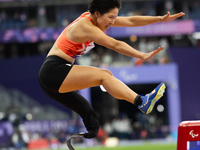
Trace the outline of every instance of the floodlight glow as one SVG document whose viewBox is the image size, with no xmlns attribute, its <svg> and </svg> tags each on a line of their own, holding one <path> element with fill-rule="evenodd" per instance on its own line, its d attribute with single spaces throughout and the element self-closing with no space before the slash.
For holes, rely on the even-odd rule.
<svg viewBox="0 0 200 150">
<path fill-rule="evenodd" d="M 200 39 L 200 32 L 196 32 L 192 34 L 192 37 L 195 39 Z"/>
<path fill-rule="evenodd" d="M 160 104 L 160 105 L 157 106 L 158 113 L 159 112 L 163 112 L 164 110 L 164 106 Z"/>
<path fill-rule="evenodd" d="M 28 113 L 27 115 L 26 113 L 26 119 L 30 121 L 31 119 L 32 121 L 32 114 Z"/>
<path fill-rule="evenodd" d="M 105 146 L 108 147 L 117 147 L 119 143 L 119 139 L 115 137 L 110 137 L 106 139 L 105 142 Z"/>
</svg>

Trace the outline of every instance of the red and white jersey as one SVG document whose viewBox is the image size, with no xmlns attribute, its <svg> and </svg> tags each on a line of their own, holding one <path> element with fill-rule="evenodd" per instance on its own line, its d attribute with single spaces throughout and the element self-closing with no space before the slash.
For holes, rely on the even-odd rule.
<svg viewBox="0 0 200 150">
<path fill-rule="evenodd" d="M 66 34 L 66 30 L 72 25 L 76 23 L 78 21 L 83 18 L 87 18 L 88 19 L 93 23 L 91 18 L 88 16 L 86 15 L 90 14 L 89 12 L 85 12 L 69 25 L 64 29 L 56 41 L 56 43 L 59 48 L 60 49 L 66 54 L 73 58 L 79 57 L 91 50 L 91 49 L 95 47 L 94 42 L 92 41 L 87 41 L 83 43 L 79 43 L 72 41 L 69 39 L 68 38 Z"/>
</svg>

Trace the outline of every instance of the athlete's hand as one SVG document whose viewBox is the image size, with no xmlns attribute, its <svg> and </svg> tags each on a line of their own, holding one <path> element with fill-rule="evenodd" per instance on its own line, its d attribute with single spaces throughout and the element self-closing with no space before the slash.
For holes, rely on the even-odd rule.
<svg viewBox="0 0 200 150">
<path fill-rule="evenodd" d="M 161 22 L 165 22 L 163 23 L 169 22 L 175 20 L 175 19 L 180 17 L 186 14 L 182 12 L 172 15 L 171 16 L 169 11 L 168 10 L 167 14 L 161 17 Z"/>
<path fill-rule="evenodd" d="M 160 47 L 157 49 L 153 51 L 148 53 L 144 53 L 143 58 L 141 59 L 145 60 L 149 60 L 150 59 L 159 52 L 163 49 L 164 49 L 164 46 L 163 46 L 161 47 Z"/>
</svg>

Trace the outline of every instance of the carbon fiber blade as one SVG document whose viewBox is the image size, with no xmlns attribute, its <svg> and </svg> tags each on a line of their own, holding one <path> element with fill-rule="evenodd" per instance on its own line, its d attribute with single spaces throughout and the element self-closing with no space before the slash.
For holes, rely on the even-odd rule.
<svg viewBox="0 0 200 150">
<path fill-rule="evenodd" d="M 74 137 L 83 137 L 84 133 L 80 133 L 78 134 L 74 134 L 70 136 L 67 140 L 67 145 L 69 149 L 70 150 L 75 150 L 72 145 L 71 143 L 71 139 Z"/>
</svg>

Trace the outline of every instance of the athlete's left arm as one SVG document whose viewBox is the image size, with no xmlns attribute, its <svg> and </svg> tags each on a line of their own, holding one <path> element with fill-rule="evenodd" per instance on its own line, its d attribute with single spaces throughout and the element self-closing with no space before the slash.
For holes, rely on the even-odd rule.
<svg viewBox="0 0 200 150">
<path fill-rule="evenodd" d="M 116 18 L 115 23 L 111 26 L 120 27 L 131 27 L 142 26 L 151 24 L 161 22 L 165 22 L 163 23 L 168 22 L 173 21 L 173 20 L 182 16 L 186 14 L 182 12 L 172 15 L 171 16 L 169 10 L 166 15 L 162 16 L 136 16 L 120 17 L 120 16 Z"/>
</svg>

